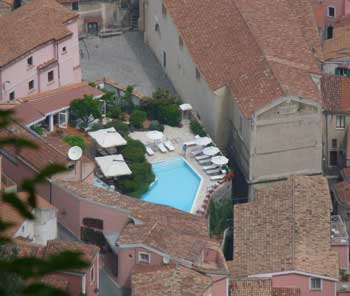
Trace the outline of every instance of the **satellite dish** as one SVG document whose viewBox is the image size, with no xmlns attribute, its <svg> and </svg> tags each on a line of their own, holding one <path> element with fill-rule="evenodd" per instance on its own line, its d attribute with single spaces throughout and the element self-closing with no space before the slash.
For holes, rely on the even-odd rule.
<svg viewBox="0 0 350 296">
<path fill-rule="evenodd" d="M 73 161 L 76 161 L 80 159 L 82 155 L 82 149 L 78 146 L 74 146 L 70 148 L 68 152 L 68 158 Z"/>
</svg>

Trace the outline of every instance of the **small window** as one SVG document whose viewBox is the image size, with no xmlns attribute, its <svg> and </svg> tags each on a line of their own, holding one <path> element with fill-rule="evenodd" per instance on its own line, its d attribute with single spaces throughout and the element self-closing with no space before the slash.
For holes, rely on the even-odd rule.
<svg viewBox="0 0 350 296">
<path fill-rule="evenodd" d="M 146 253 L 144 253 L 140 252 L 138 255 L 138 261 L 144 263 L 150 264 L 150 254 Z"/>
<path fill-rule="evenodd" d="M 91 269 L 90 276 L 90 283 L 93 283 L 94 281 L 94 264 Z"/>
<path fill-rule="evenodd" d="M 48 82 L 50 82 L 54 80 L 54 71 L 52 70 L 53 71 L 49 71 L 48 74 Z"/>
<path fill-rule="evenodd" d="M 66 53 L 67 51 L 66 47 L 64 47 L 66 46 L 62 47 L 62 53 Z"/>
<path fill-rule="evenodd" d="M 332 147 L 333 149 L 337 149 L 337 139 L 332 139 Z"/>
<path fill-rule="evenodd" d="M 166 56 L 166 52 L 164 50 L 163 53 L 163 67 L 166 68 L 167 60 Z"/>
<path fill-rule="evenodd" d="M 12 91 L 9 95 L 9 100 L 14 100 L 15 98 L 15 91 Z"/>
<path fill-rule="evenodd" d="M 346 68 L 341 67 L 337 67 L 335 70 L 335 75 L 340 76 L 348 76 L 350 75 L 350 71 Z"/>
<path fill-rule="evenodd" d="M 33 57 L 29 57 L 27 60 L 27 64 L 28 66 L 32 66 L 33 64 Z"/>
<path fill-rule="evenodd" d="M 167 14 L 167 10 L 164 4 L 162 4 L 162 15 L 165 17 Z"/>
<path fill-rule="evenodd" d="M 156 32 L 160 35 L 160 27 L 158 23 L 155 23 L 155 28 L 154 28 Z"/>
<path fill-rule="evenodd" d="M 199 80 L 200 80 L 201 76 L 201 74 L 198 68 L 196 68 L 195 71 L 196 79 Z"/>
<path fill-rule="evenodd" d="M 350 212 L 347 212 L 347 218 L 350 219 Z"/>
<path fill-rule="evenodd" d="M 345 127 L 345 116 L 341 115 L 337 115 L 339 116 L 336 116 L 336 128 L 339 129 L 344 129 Z"/>
<path fill-rule="evenodd" d="M 29 91 L 30 90 L 34 89 L 34 80 L 31 80 L 28 84 Z"/>
<path fill-rule="evenodd" d="M 310 281 L 310 290 L 322 290 L 322 279 L 318 278 L 311 278 Z"/>
<path fill-rule="evenodd" d="M 333 27 L 332 26 L 328 26 L 327 28 L 327 32 L 326 37 L 328 39 L 332 39 L 333 37 Z"/>
<path fill-rule="evenodd" d="M 335 7 L 329 6 L 327 9 L 327 16 L 330 17 L 335 17 Z"/>
<path fill-rule="evenodd" d="M 180 35 L 178 41 L 179 39 L 179 46 L 182 50 L 183 46 L 183 40 L 181 36 Z"/>
<path fill-rule="evenodd" d="M 79 2 L 72 2 L 72 10 L 78 11 L 79 9 Z"/>
</svg>

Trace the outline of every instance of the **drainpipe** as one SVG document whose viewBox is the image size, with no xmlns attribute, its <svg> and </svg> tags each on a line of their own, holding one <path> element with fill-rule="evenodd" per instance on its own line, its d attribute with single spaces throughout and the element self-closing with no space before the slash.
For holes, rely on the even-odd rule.
<svg viewBox="0 0 350 296">
<path fill-rule="evenodd" d="M 56 43 L 56 56 L 58 67 L 58 84 L 59 88 L 61 86 L 60 71 L 60 67 L 59 54 L 58 47 L 58 43 Z"/>
</svg>

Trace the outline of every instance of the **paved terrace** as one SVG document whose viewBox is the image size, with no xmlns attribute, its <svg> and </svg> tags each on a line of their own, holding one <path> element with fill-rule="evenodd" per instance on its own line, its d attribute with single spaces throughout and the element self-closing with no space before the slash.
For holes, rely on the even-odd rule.
<svg viewBox="0 0 350 296">
<path fill-rule="evenodd" d="M 149 162 L 153 163 L 170 159 L 178 157 L 183 155 L 182 146 L 184 142 L 192 141 L 194 138 L 194 136 L 190 130 L 189 124 L 189 120 L 183 120 L 183 127 L 181 128 L 166 126 L 165 125 L 164 134 L 165 139 L 169 140 L 173 143 L 175 150 L 174 152 L 161 153 L 160 151 L 153 148 L 153 142 L 145 136 L 147 132 L 141 132 L 139 131 L 131 133 L 130 136 L 132 138 L 140 141 L 146 145 L 150 145 L 155 152 L 155 156 L 146 156 Z M 196 170 L 197 174 L 202 177 L 202 182 L 197 197 L 194 202 L 194 206 L 192 208 L 192 213 L 196 213 L 196 211 L 200 209 L 207 193 L 207 187 L 216 183 L 211 180 L 198 163 L 194 158 L 190 156 L 190 152 L 194 149 L 198 149 L 198 146 L 193 146 L 188 149 L 186 153 L 186 159 L 191 166 Z"/>
</svg>

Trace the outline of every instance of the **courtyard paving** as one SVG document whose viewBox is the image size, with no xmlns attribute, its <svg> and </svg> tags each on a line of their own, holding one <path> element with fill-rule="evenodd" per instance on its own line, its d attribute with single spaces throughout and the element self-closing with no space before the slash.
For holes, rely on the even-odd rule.
<svg viewBox="0 0 350 296">
<path fill-rule="evenodd" d="M 149 96 L 158 88 L 163 88 L 168 89 L 171 93 L 176 94 L 172 84 L 150 48 L 145 45 L 143 41 L 143 32 L 126 32 L 124 35 L 101 39 L 97 37 L 89 37 L 80 41 L 81 63 L 83 79 L 89 81 L 99 80 L 104 78 L 128 85 L 133 85 L 137 90 L 141 91 L 144 95 Z"/>
<path fill-rule="evenodd" d="M 190 130 L 189 124 L 189 120 L 183 120 L 183 127 L 179 128 L 175 127 L 165 126 L 164 132 L 164 140 L 170 140 L 175 148 L 174 152 L 161 153 L 158 149 L 153 148 L 154 145 L 151 140 L 147 138 L 146 133 L 148 132 L 142 132 L 138 131 L 130 134 L 131 138 L 138 140 L 147 145 L 151 146 L 155 153 L 155 156 L 146 156 L 149 162 L 153 163 L 166 160 L 175 158 L 180 156 L 184 157 L 182 149 L 183 143 L 194 140 L 194 136 Z M 204 171 L 199 163 L 192 157 L 190 155 L 191 150 L 199 148 L 195 146 L 187 150 L 185 159 L 196 171 L 202 178 L 201 186 L 197 197 L 192 208 L 192 213 L 196 213 L 196 211 L 200 209 L 207 193 L 207 187 L 216 183 L 216 182 L 211 181 L 207 174 Z"/>
</svg>

